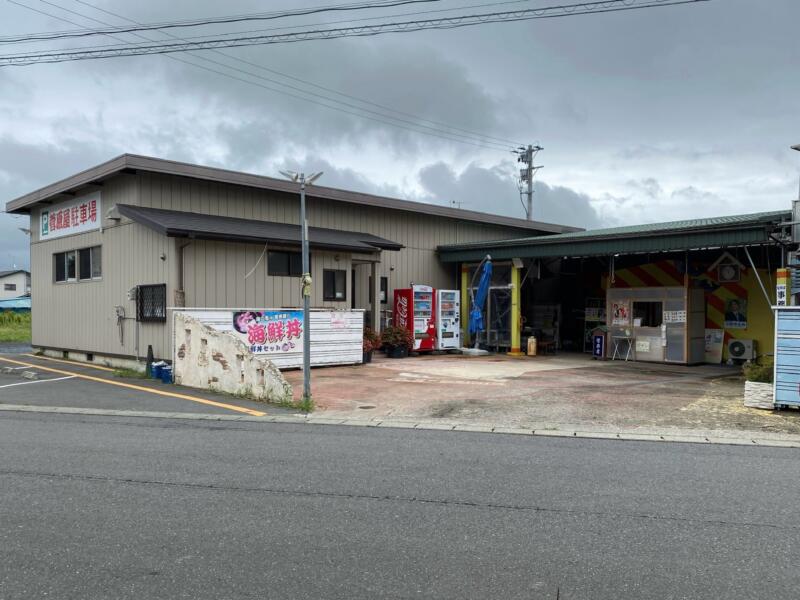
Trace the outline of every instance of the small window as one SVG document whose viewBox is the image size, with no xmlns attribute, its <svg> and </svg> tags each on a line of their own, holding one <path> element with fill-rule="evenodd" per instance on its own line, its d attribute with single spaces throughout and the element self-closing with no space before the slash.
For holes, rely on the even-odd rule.
<svg viewBox="0 0 800 600">
<path fill-rule="evenodd" d="M 61 282 L 66 281 L 65 258 L 65 253 L 58 253 L 54 255 L 54 268 L 55 276 L 54 278 L 56 282 Z"/>
<path fill-rule="evenodd" d="M 91 248 L 91 275 L 93 279 L 100 278 L 102 275 L 102 253 L 101 246 L 96 246 Z"/>
<path fill-rule="evenodd" d="M 381 304 L 386 304 L 388 301 L 388 277 L 380 277 L 380 300 Z M 373 298 L 372 277 L 370 275 L 369 280 L 369 301 L 371 305 Z"/>
<path fill-rule="evenodd" d="M 5 283 L 4 286 L 4 291 L 16 291 L 17 287 L 16 284 L 12 283 Z"/>
<path fill-rule="evenodd" d="M 633 318 L 635 326 L 646 327 L 658 327 L 662 326 L 663 302 L 633 302 Z"/>
<path fill-rule="evenodd" d="M 323 299 L 326 301 L 346 301 L 346 270 L 323 270 Z"/>
<path fill-rule="evenodd" d="M 66 277 L 67 281 L 75 281 L 76 279 L 77 266 L 76 262 L 76 254 L 74 250 L 69 252 L 65 253 L 66 259 Z"/>
<path fill-rule="evenodd" d="M 166 284 L 156 284 L 154 285 L 141 285 L 137 286 L 136 304 L 137 308 L 136 319 L 141 322 L 166 322 Z"/>
<path fill-rule="evenodd" d="M 78 251 L 79 261 L 79 278 L 82 280 L 86 280 L 91 279 L 91 248 L 85 248 Z"/>
<path fill-rule="evenodd" d="M 77 263 L 76 251 L 69 251 L 54 254 L 54 264 L 55 282 L 76 281 Z"/>
<path fill-rule="evenodd" d="M 298 252 L 276 251 L 268 251 L 268 274 L 271 276 L 287 276 L 300 277 L 302 274 L 302 254 Z"/>
<path fill-rule="evenodd" d="M 54 280 L 57 282 L 74 281 L 78 280 L 83 281 L 100 278 L 102 274 L 101 259 L 101 246 L 86 248 L 64 252 L 54 254 Z"/>
</svg>

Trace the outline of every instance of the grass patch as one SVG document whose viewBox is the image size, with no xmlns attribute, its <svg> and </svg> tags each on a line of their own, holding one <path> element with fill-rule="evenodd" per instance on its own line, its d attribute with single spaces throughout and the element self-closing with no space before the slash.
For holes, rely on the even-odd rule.
<svg viewBox="0 0 800 600">
<path fill-rule="evenodd" d="M 282 408 L 301 411 L 299 412 L 310 413 L 314 411 L 315 405 L 312 398 L 306 399 L 295 402 L 294 400 L 285 400 L 274 402 L 269 402 L 269 404 Z"/>
<path fill-rule="evenodd" d="M 31 342 L 31 313 L 19 313 L 11 311 L 2 311 L 0 314 L 0 342 Z"/>
<path fill-rule="evenodd" d="M 118 368 L 113 371 L 113 375 L 116 377 L 125 378 L 148 379 L 148 376 L 145 372 L 132 369 L 122 368 Z"/>
<path fill-rule="evenodd" d="M 743 373 L 746 379 L 747 380 L 752 382 L 769 383 L 773 383 L 773 377 L 774 373 L 772 364 L 765 365 L 761 365 L 754 363 L 750 363 L 743 366 Z"/>
<path fill-rule="evenodd" d="M 312 413 L 315 407 L 313 399 L 310 395 L 306 398 L 301 399 L 298 403 L 294 405 L 301 411 L 307 413 Z"/>
</svg>

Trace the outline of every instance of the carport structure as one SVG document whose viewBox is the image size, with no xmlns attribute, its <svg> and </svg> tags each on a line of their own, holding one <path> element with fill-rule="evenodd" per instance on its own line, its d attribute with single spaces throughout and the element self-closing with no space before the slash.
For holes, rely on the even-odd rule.
<svg viewBox="0 0 800 600">
<path fill-rule="evenodd" d="M 775 303 L 776 270 L 785 265 L 785 250 L 790 241 L 791 210 L 649 224 L 496 241 L 444 245 L 437 247 L 441 262 L 461 264 L 462 319 L 467 322 L 468 294 L 472 269 L 488 253 L 495 264 L 496 308 L 490 308 L 488 334 L 484 341 L 493 348 L 520 354 L 527 336 L 552 337 L 561 349 L 588 351 L 586 341 L 594 325 L 605 324 L 613 328 L 612 302 L 615 308 L 627 305 L 629 322 L 616 322 L 629 337 L 635 324 L 653 331 L 638 331 L 651 339 L 662 325 L 683 322 L 682 352 L 656 352 L 646 360 L 686 363 L 703 362 L 704 330 L 722 331 L 724 349 L 730 339 L 755 340 L 758 356 L 772 353 L 773 323 L 771 306 Z M 726 348 L 716 362 L 728 357 Z M 732 307 L 743 314 L 731 314 Z"/>
</svg>

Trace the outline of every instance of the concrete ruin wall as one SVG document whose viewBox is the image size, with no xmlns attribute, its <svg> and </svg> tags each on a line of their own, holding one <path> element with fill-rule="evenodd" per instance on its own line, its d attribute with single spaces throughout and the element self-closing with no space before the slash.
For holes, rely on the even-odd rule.
<svg viewBox="0 0 800 600">
<path fill-rule="evenodd" d="M 192 318 L 177 311 L 174 324 L 175 338 L 174 377 L 175 383 L 197 388 L 214 390 L 270 402 L 292 401 L 292 389 L 279 370 L 267 359 L 252 354 L 246 345 L 230 333 L 215 330 Z"/>
</svg>

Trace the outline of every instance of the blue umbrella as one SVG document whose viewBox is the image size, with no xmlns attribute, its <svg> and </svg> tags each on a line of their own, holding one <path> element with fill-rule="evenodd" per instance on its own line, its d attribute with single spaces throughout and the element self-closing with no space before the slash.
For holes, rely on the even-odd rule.
<svg viewBox="0 0 800 600">
<path fill-rule="evenodd" d="M 483 307 L 487 298 L 492 276 L 492 263 L 490 257 L 487 256 L 478 268 L 480 272 L 480 278 L 477 290 L 472 299 L 472 304 L 469 316 L 469 333 L 472 335 L 485 330 L 483 315 Z"/>
</svg>

